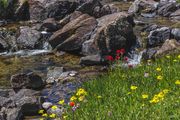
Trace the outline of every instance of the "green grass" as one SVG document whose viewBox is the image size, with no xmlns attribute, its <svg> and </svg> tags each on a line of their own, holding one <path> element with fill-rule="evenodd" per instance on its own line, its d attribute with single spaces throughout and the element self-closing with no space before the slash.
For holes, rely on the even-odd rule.
<svg viewBox="0 0 180 120">
<path fill-rule="evenodd" d="M 0 6 L 3 6 L 1 7 L 6 8 L 8 5 L 8 0 L 0 0 Z"/>
<path fill-rule="evenodd" d="M 169 59 L 165 57 L 157 60 L 155 62 L 151 62 L 150 65 L 143 63 L 142 65 L 132 69 L 126 69 L 118 68 L 110 72 L 106 75 L 95 80 L 93 80 L 84 83 L 82 87 L 88 92 L 88 96 L 86 97 L 87 101 L 80 104 L 80 108 L 75 111 L 74 120 L 179 120 L 180 116 L 180 96 L 179 85 L 175 84 L 175 80 L 180 80 L 180 60 L 177 56 L 172 57 Z M 159 101 L 158 103 L 150 103 L 150 100 L 152 100 L 154 95 L 158 93 L 165 89 L 171 90 L 166 94 L 165 93 L 164 99 Z M 161 80 L 157 80 L 156 77 L 161 74 L 164 78 Z M 137 90 L 130 90 L 131 85 L 137 86 Z M 146 99 L 142 98 L 142 94 L 147 94 L 150 96 Z M 149 77 L 144 77 L 145 72 L 149 73 Z M 159 72 L 155 68 L 159 67 L 163 70 Z M 71 111 L 69 114 L 69 119 L 71 120 L 72 116 Z M 102 96 L 102 98 L 98 99 L 97 96 Z M 176 58 L 176 62 L 172 61 Z M 132 94 L 127 94 L 130 92 Z"/>
</svg>

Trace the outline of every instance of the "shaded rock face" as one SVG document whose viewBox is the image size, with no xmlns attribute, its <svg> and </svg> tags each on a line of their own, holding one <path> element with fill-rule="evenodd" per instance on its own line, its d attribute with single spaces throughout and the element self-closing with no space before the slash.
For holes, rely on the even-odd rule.
<svg viewBox="0 0 180 120">
<path fill-rule="evenodd" d="M 83 42 L 87 40 L 89 37 L 91 32 L 95 27 L 97 23 L 96 19 L 86 14 L 84 14 L 71 21 L 67 24 L 61 29 L 55 32 L 51 37 L 49 41 L 52 47 L 58 50 L 66 51 L 71 52 L 78 51 L 80 52 Z"/>
<path fill-rule="evenodd" d="M 89 42 L 91 43 L 86 45 L 88 49 L 83 49 L 84 51 L 82 52 L 86 55 L 93 55 L 88 53 L 94 53 L 94 52 L 90 52 L 93 48 L 95 52 L 95 49 L 96 49 L 101 56 L 109 55 L 113 55 L 117 49 L 125 48 L 127 52 L 136 42 L 136 37 L 133 32 L 133 27 L 134 25 L 133 18 L 126 13 L 122 12 L 118 13 L 116 13 L 102 17 L 99 19 L 98 20 L 98 26 L 95 30 L 91 36 L 90 40 L 93 40 L 93 42 Z"/>
<path fill-rule="evenodd" d="M 165 40 L 170 39 L 170 35 L 171 31 L 170 28 L 166 27 L 161 27 L 163 28 L 159 28 L 155 30 L 151 31 L 148 37 L 147 46 L 148 48 L 151 47 L 161 46 L 164 42 Z"/>
<path fill-rule="evenodd" d="M 158 14 L 165 17 L 168 17 L 180 7 L 180 5 L 179 5 L 176 3 L 166 3 L 165 5 L 161 5 L 163 6 L 158 9 Z"/>
<path fill-rule="evenodd" d="M 36 115 L 38 111 L 40 103 L 37 96 L 39 96 L 39 93 L 35 91 L 28 89 L 22 89 L 17 93 L 11 94 L 8 98 L 4 97 L 0 97 L 0 109 L 1 107 L 0 115 L 1 120 L 19 120 L 23 119 L 23 116 L 26 115 Z"/>
<path fill-rule="evenodd" d="M 27 26 L 24 26 L 20 28 L 20 35 L 17 39 L 16 42 L 18 50 L 19 49 L 33 49 L 42 48 L 42 45 L 40 40 L 41 38 L 42 37 L 40 32 Z"/>
<path fill-rule="evenodd" d="M 30 15 L 30 19 L 39 20 L 43 20 L 47 18 L 51 18 L 62 19 L 66 15 L 71 13 L 77 8 L 80 3 L 78 1 L 72 0 L 73 1 L 67 0 L 60 0 L 62 1 L 55 0 L 51 1 L 45 0 L 30 0 L 29 3 L 29 7 L 30 7 L 29 11 Z"/>
<path fill-rule="evenodd" d="M 33 73 L 25 74 L 21 73 L 23 74 L 17 74 L 12 76 L 11 79 L 11 85 L 14 90 L 17 91 L 23 88 L 28 88 L 33 89 L 37 90 L 35 89 L 40 89 L 42 88 L 44 84 L 40 76 L 37 75 Z"/>
</svg>

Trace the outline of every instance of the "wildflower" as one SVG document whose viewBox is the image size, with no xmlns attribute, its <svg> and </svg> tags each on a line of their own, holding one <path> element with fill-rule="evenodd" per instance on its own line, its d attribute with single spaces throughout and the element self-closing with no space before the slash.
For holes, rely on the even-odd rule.
<svg viewBox="0 0 180 120">
<path fill-rule="evenodd" d="M 179 60 L 180 59 L 180 55 L 178 55 Z"/>
<path fill-rule="evenodd" d="M 171 90 L 165 89 L 163 91 L 164 95 L 165 94 L 169 92 Z"/>
<path fill-rule="evenodd" d="M 160 72 L 161 70 L 162 69 L 158 67 L 157 69 L 156 67 L 156 71 Z"/>
<path fill-rule="evenodd" d="M 46 120 L 44 118 L 40 118 L 39 120 Z"/>
<path fill-rule="evenodd" d="M 98 94 L 97 98 L 100 99 L 103 97 L 99 95 Z"/>
<path fill-rule="evenodd" d="M 152 61 L 150 59 L 146 61 L 149 63 Z"/>
<path fill-rule="evenodd" d="M 64 115 L 63 118 L 63 119 L 67 119 L 68 115 Z"/>
<path fill-rule="evenodd" d="M 120 56 L 116 56 L 116 58 L 114 59 L 119 60 L 120 58 Z"/>
<path fill-rule="evenodd" d="M 49 114 L 46 113 L 42 114 L 42 117 L 48 117 L 48 115 Z"/>
<path fill-rule="evenodd" d="M 121 52 L 121 50 L 116 50 L 116 54 L 120 54 Z"/>
<path fill-rule="evenodd" d="M 131 93 L 132 92 L 128 92 L 127 95 L 130 95 Z"/>
<path fill-rule="evenodd" d="M 178 85 L 180 85 L 180 80 L 176 80 L 175 84 Z"/>
<path fill-rule="evenodd" d="M 157 94 L 157 97 L 160 98 L 164 98 L 164 94 L 165 93 L 161 92 Z"/>
<path fill-rule="evenodd" d="M 55 105 L 54 104 L 51 108 L 52 110 L 56 110 L 58 107 Z"/>
<path fill-rule="evenodd" d="M 169 59 L 171 57 L 168 55 L 165 57 Z"/>
<path fill-rule="evenodd" d="M 72 96 L 70 99 L 70 101 L 75 101 L 77 98 L 78 97 Z"/>
<path fill-rule="evenodd" d="M 38 111 L 39 114 L 43 114 L 44 113 L 44 109 L 43 111 L 42 109 Z"/>
<path fill-rule="evenodd" d="M 85 96 L 80 96 L 78 99 L 80 102 L 84 100 Z"/>
<path fill-rule="evenodd" d="M 71 107 L 75 106 L 75 103 L 74 102 L 70 102 L 69 104 Z"/>
<path fill-rule="evenodd" d="M 132 90 L 136 90 L 137 88 L 137 86 L 131 86 L 130 89 Z"/>
<path fill-rule="evenodd" d="M 64 104 L 65 101 L 63 100 L 61 100 L 57 103 L 61 105 Z"/>
<path fill-rule="evenodd" d="M 176 58 L 175 60 L 174 58 L 173 62 L 177 62 Z"/>
<path fill-rule="evenodd" d="M 150 103 L 158 103 L 159 101 L 159 99 L 154 99 L 150 100 Z"/>
<path fill-rule="evenodd" d="M 80 88 L 77 92 L 76 95 L 79 96 L 84 95 L 82 96 L 87 95 L 87 93 L 84 89 Z"/>
<path fill-rule="evenodd" d="M 145 72 L 144 75 L 144 77 L 148 77 L 149 75 L 149 73 Z"/>
<path fill-rule="evenodd" d="M 106 55 L 106 60 L 110 61 L 114 61 L 114 58 L 112 56 L 108 55 L 107 57 Z"/>
<path fill-rule="evenodd" d="M 157 75 L 157 80 L 162 80 L 163 78 L 160 74 L 158 77 Z"/>
<path fill-rule="evenodd" d="M 128 57 L 124 57 L 124 61 L 128 61 Z"/>
<path fill-rule="evenodd" d="M 57 115 L 53 113 L 48 116 L 51 118 L 55 118 L 56 116 Z"/>
<path fill-rule="evenodd" d="M 148 95 L 146 94 L 142 94 L 142 98 L 145 99 L 149 98 L 148 97 Z"/>
<path fill-rule="evenodd" d="M 129 68 L 133 68 L 133 65 L 129 64 L 128 65 Z"/>
</svg>

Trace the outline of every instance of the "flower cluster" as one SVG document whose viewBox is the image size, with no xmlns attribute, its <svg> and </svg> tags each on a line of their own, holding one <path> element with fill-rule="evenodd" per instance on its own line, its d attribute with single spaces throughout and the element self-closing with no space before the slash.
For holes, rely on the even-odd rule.
<svg viewBox="0 0 180 120">
<path fill-rule="evenodd" d="M 154 95 L 153 99 L 148 102 L 152 103 L 157 103 L 163 100 L 164 100 L 165 95 L 170 91 L 167 89 L 162 90 L 164 91 L 159 92 L 159 93 Z"/>
</svg>

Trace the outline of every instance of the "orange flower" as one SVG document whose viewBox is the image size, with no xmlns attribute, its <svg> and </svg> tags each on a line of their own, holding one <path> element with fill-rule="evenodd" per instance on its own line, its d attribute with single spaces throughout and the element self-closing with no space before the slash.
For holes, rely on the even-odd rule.
<svg viewBox="0 0 180 120">
<path fill-rule="evenodd" d="M 71 107 L 75 106 L 75 103 L 74 102 L 70 102 L 69 104 Z"/>
</svg>

